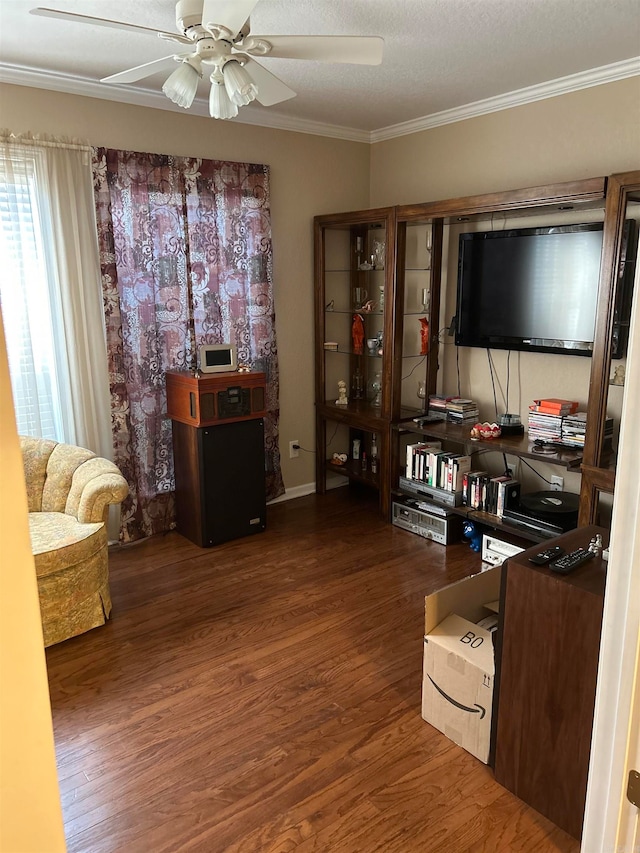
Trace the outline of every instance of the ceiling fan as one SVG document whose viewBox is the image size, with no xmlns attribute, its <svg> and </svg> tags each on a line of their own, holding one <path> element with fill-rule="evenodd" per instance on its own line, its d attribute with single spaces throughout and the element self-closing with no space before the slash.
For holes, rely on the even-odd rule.
<svg viewBox="0 0 640 853">
<path fill-rule="evenodd" d="M 103 78 L 103 83 L 132 83 L 179 64 L 163 84 L 162 91 L 172 101 L 187 110 L 192 105 L 201 79 L 207 74 L 210 80 L 209 111 L 213 118 L 228 119 L 237 116 L 239 107 L 256 100 L 266 107 L 293 98 L 296 93 L 252 57 L 290 58 L 325 62 L 376 65 L 382 62 L 383 39 L 379 37 L 345 36 L 251 35 L 249 17 L 259 0 L 179 0 L 176 4 L 176 33 L 157 31 L 144 26 L 42 7 L 32 9 L 31 14 L 155 35 L 165 40 L 190 47 L 186 52 L 169 55 Z"/>
</svg>

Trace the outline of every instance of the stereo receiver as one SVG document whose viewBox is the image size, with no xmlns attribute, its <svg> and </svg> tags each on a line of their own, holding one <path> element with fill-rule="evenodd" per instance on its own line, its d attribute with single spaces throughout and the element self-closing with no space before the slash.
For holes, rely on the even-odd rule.
<svg viewBox="0 0 640 853">
<path fill-rule="evenodd" d="M 433 512 L 423 503 L 409 500 L 405 503 L 393 502 L 392 509 L 392 521 L 394 525 L 441 544 L 447 545 L 459 541 L 462 537 L 462 518 L 458 515 L 447 511 L 442 507 L 436 507 Z"/>
<path fill-rule="evenodd" d="M 489 563 L 494 566 L 500 565 L 507 559 L 523 551 L 523 548 L 500 539 L 495 536 L 484 533 L 482 539 L 482 561 Z"/>
<path fill-rule="evenodd" d="M 230 371 L 197 376 L 189 371 L 167 371 L 166 376 L 167 410 L 169 418 L 193 426 L 200 427 L 264 417 L 266 406 L 266 377 L 264 372 L 242 372 Z"/>
</svg>

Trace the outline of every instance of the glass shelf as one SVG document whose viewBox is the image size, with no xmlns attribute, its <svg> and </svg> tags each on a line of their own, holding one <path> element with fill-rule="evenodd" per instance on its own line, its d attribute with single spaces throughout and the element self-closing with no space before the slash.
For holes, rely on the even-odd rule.
<svg viewBox="0 0 640 853">
<path fill-rule="evenodd" d="M 337 349 L 324 349 L 325 354 L 331 353 L 335 354 L 336 353 L 360 358 L 375 359 L 381 359 L 383 354 L 375 353 L 371 353 L 367 351 L 362 353 L 355 353 L 352 349 L 339 348 Z"/>
<path fill-rule="evenodd" d="M 340 474 L 356 481 L 378 488 L 379 481 L 377 473 L 373 473 L 369 470 L 363 470 L 360 461 L 349 459 L 342 465 L 336 465 L 330 460 L 326 460 L 325 465 L 328 471 Z"/>
<path fill-rule="evenodd" d="M 351 269 L 344 267 L 346 268 L 337 268 L 325 269 L 325 274 L 330 274 L 334 273 L 339 274 L 350 273 L 376 273 L 385 274 L 385 268 L 365 269 L 359 269 L 357 268 Z"/>
<path fill-rule="evenodd" d="M 331 309 L 325 308 L 325 315 L 329 315 L 333 314 L 340 315 L 350 315 L 357 313 L 365 318 L 368 316 L 374 316 L 381 317 L 384 315 L 384 311 L 377 309 L 366 311 L 357 308 L 349 309 Z"/>
</svg>

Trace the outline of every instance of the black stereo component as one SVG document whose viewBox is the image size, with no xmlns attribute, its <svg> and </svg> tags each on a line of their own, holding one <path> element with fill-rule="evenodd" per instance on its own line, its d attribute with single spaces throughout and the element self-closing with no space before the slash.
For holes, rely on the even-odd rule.
<svg viewBox="0 0 640 853">
<path fill-rule="evenodd" d="M 507 524 L 534 534 L 538 535 L 542 538 L 554 538 L 560 535 L 564 532 L 562 528 L 557 525 L 546 522 L 527 514 L 511 509 L 505 509 L 503 515 L 503 521 Z"/>
<path fill-rule="evenodd" d="M 522 495 L 520 499 L 520 506 L 522 511 L 537 519 L 560 527 L 563 532 L 574 529 L 578 523 L 579 496 L 570 492 L 548 490 Z"/>
</svg>

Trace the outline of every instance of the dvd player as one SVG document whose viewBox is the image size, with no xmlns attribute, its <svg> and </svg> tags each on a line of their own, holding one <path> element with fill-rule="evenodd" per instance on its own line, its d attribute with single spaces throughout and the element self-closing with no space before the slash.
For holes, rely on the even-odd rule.
<svg viewBox="0 0 640 853">
<path fill-rule="evenodd" d="M 566 532 L 559 526 L 525 514 L 512 509 L 505 508 L 502 518 L 502 521 L 525 530 L 536 532 L 545 538 L 552 538 Z"/>
<path fill-rule="evenodd" d="M 399 489 L 402 491 L 418 497 L 422 496 L 434 501 L 437 501 L 447 506 L 460 506 L 462 503 L 462 492 L 450 492 L 446 490 L 426 485 L 425 483 L 401 476 L 399 479 Z"/>
</svg>

